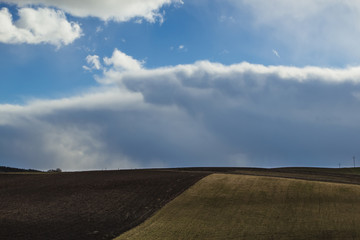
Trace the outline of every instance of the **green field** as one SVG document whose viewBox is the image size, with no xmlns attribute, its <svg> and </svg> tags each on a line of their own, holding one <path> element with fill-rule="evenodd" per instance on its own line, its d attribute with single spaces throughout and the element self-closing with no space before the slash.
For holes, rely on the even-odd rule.
<svg viewBox="0 0 360 240">
<path fill-rule="evenodd" d="M 224 174 L 212 174 L 197 183 L 171 202 L 142 224 L 121 235 L 116 240 L 131 239 L 270 239 L 360 239 L 360 185 L 343 184 L 281 178 Z"/>
</svg>

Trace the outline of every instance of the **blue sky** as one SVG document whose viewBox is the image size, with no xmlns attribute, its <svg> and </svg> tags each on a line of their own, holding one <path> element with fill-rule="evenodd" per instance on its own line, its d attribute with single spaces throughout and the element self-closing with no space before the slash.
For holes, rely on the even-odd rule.
<svg viewBox="0 0 360 240">
<path fill-rule="evenodd" d="M 154 68 L 164 66 L 191 63 L 200 60 L 207 60 L 229 64 L 245 61 L 268 64 L 277 64 L 282 61 L 274 55 L 272 50 L 276 45 L 268 42 L 259 32 L 242 23 L 249 17 L 247 13 L 241 14 L 232 11 L 230 4 L 212 1 L 197 4 L 189 3 L 168 5 L 159 9 L 160 12 L 165 11 L 163 23 L 156 22 L 152 23 L 144 20 L 142 24 L 136 23 L 136 19 L 121 23 L 112 21 L 105 22 L 95 17 L 79 18 L 67 14 L 67 19 L 81 25 L 83 36 L 66 46 L 57 47 L 50 44 L 1 44 L 1 72 L 5 74 L 7 81 L 1 81 L 1 102 L 20 102 L 33 97 L 53 97 L 96 84 L 92 79 L 92 73 L 84 73 L 83 67 L 87 55 L 110 56 L 115 48 L 137 59 L 145 60 L 147 68 Z M 9 8 L 15 21 L 18 7 L 13 5 L 1 4 L 0 7 Z M 31 79 L 27 84 L 24 78 Z"/>
<path fill-rule="evenodd" d="M 360 36 L 360 4 L 356 1 L 332 1 L 244 0 L 167 0 L 101 1 L 0 0 L 0 165 L 44 169 L 60 167 L 66 170 L 155 167 L 204 166 L 257 166 L 261 167 L 298 166 L 346 166 L 352 164 L 352 156 L 360 153 L 356 144 L 359 140 L 360 77 L 358 40 Z"/>
</svg>

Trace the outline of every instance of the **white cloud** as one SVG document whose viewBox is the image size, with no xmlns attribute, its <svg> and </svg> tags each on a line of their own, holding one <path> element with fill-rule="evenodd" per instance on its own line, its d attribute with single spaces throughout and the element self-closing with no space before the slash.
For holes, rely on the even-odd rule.
<svg viewBox="0 0 360 240">
<path fill-rule="evenodd" d="M 147 69 L 141 66 L 123 68 L 125 59 L 134 59 L 123 53 L 119 55 L 125 58 L 116 64 L 118 49 L 113 56 L 107 59 L 108 63 L 100 82 L 120 83 L 103 89 L 97 89 L 79 96 L 64 99 L 31 101 L 24 105 L 0 105 L 0 158 L 2 162 L 35 168 L 54 168 L 73 169 L 172 166 L 227 166 L 231 165 L 268 167 L 304 165 L 311 166 L 337 166 L 340 161 L 345 166 L 349 157 L 360 154 L 357 144 L 360 140 L 359 114 L 360 67 L 338 68 L 268 66 L 245 63 L 226 65 L 204 61 L 185 65 L 169 66 L 153 69 Z"/>
<path fill-rule="evenodd" d="M 63 10 L 77 17 L 97 17 L 105 21 L 113 20 L 120 22 L 128 21 L 133 18 L 142 18 L 150 22 L 155 22 L 156 20 L 163 21 L 163 13 L 159 13 L 159 9 L 165 5 L 168 5 L 173 3 L 178 4 L 182 4 L 182 0 L 130 0 L 104 0 L 100 1 L 96 0 L 40 0 L 3 0 L 0 2 L 6 2 L 12 4 L 16 4 L 21 7 L 26 6 L 38 5 L 50 7 L 55 7 Z"/>
<path fill-rule="evenodd" d="M 104 62 L 106 65 L 110 65 L 117 69 L 117 70 L 128 71 L 134 71 L 142 69 L 143 62 L 137 60 L 130 56 L 129 56 L 117 49 L 115 49 L 111 58 L 107 58 L 107 57 L 104 58 Z"/>
<path fill-rule="evenodd" d="M 67 21 L 65 14 L 61 11 L 44 8 L 35 9 L 29 8 L 22 8 L 18 10 L 19 18 L 16 22 L 13 23 L 12 16 L 7 8 L 2 8 L 0 11 L 0 42 L 14 44 L 23 43 L 34 44 L 45 43 L 52 44 L 58 47 L 72 43 L 73 41 L 81 36 L 81 27 L 76 23 Z"/>
<path fill-rule="evenodd" d="M 187 47 L 186 47 L 182 44 L 177 47 L 177 48 L 179 52 L 187 52 L 188 51 Z M 172 48 L 171 50 L 173 50 Z"/>
<path fill-rule="evenodd" d="M 188 84 L 196 84 L 200 80 L 204 83 L 211 84 L 215 81 L 219 81 L 222 76 L 238 77 L 239 82 L 243 81 L 245 76 L 254 74 L 259 76 L 254 82 L 259 83 L 264 81 L 264 79 L 273 77 L 279 80 L 295 82 L 313 82 L 336 83 L 360 83 L 360 67 L 336 68 L 328 68 L 308 66 L 304 68 L 284 66 L 266 66 L 259 64 L 253 64 L 244 62 L 227 66 L 219 63 L 214 63 L 207 61 L 198 61 L 193 64 L 181 65 L 153 69 L 135 68 L 128 68 L 129 71 L 109 71 L 105 73 L 103 80 L 108 80 L 108 82 L 121 82 L 127 79 L 149 78 L 154 79 L 165 79 L 169 76 L 171 80 L 188 78 L 193 80 L 192 81 L 188 80 Z M 114 67 L 121 66 L 120 62 L 119 64 Z M 209 79 L 202 79 L 206 77 Z M 118 51 L 116 49 L 114 53 Z"/>
<path fill-rule="evenodd" d="M 279 58 L 280 58 L 280 57 L 279 53 L 275 50 L 273 49 L 272 51 L 275 56 Z"/>
<path fill-rule="evenodd" d="M 319 65 L 328 64 L 334 64 L 341 65 L 345 62 L 348 63 L 359 64 L 360 48 L 357 39 L 360 39 L 360 26 L 357 24 L 360 20 L 360 2 L 356 0 L 304 0 L 300 1 L 294 0 L 275 0 L 271 1 L 263 0 L 228 0 L 232 5 L 234 10 L 238 8 L 240 12 L 248 12 L 251 16 L 246 23 L 250 26 L 253 31 L 259 31 L 270 41 L 275 41 L 279 44 L 283 44 L 284 48 L 288 50 L 292 61 L 312 63 Z"/>
<path fill-rule="evenodd" d="M 82 32 L 79 24 L 67 21 L 64 11 L 76 17 L 96 17 L 106 21 L 114 20 L 112 21 L 124 22 L 135 18 L 136 21 L 140 22 L 144 19 L 152 23 L 157 21 L 163 23 L 165 11 L 158 12 L 164 5 L 177 4 L 183 4 L 182 0 L 131 0 L 133 1 L 121 0 L 117 1 L 109 0 L 100 1 L 94 0 L 83 1 L 77 0 L 10 0 L 0 0 L 0 2 L 17 5 L 19 8 L 19 20 L 13 22 L 11 14 L 7 8 L 0 9 L 0 42 L 13 44 L 24 43 L 32 44 L 47 43 L 55 45 L 59 47 L 63 45 L 68 45 L 81 36 Z M 96 33 L 102 31 L 102 27 L 96 27 Z M 90 67 L 84 66 L 84 70 Z M 51 8 L 56 8 L 60 10 L 49 9 Z"/>
<path fill-rule="evenodd" d="M 102 69 L 102 66 L 99 59 L 99 56 L 95 55 L 88 55 L 86 58 L 87 63 L 91 66 L 87 67 L 89 66 L 83 66 L 84 69 L 87 70 L 95 69 L 98 70 Z"/>
</svg>

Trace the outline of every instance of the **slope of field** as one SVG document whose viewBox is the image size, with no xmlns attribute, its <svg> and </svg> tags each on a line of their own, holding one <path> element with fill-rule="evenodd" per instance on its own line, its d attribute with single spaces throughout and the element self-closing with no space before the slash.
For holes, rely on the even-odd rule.
<svg viewBox="0 0 360 240">
<path fill-rule="evenodd" d="M 266 239 L 360 239 L 360 185 L 355 185 L 270 177 L 251 176 L 227 174 L 213 174 L 204 178 L 168 204 L 144 223 L 120 236 L 115 240 L 134 239 L 246 239 L 252 240 Z"/>
<path fill-rule="evenodd" d="M 108 171 L 96 172 L 24 174 L 0 174 L 0 239 L 50 239 L 55 240 L 60 239 L 75 240 L 88 239 L 111 239 L 123 232 L 139 224 L 190 186 L 206 175 L 206 173 L 198 173 L 171 171 L 139 170 L 132 171 Z"/>
<path fill-rule="evenodd" d="M 296 168 L 275 168 L 271 169 L 253 168 L 240 168 L 234 169 L 229 173 L 231 173 L 260 176 L 268 176 L 289 178 L 296 179 L 310 180 L 330 182 L 356 184 L 360 184 L 360 168 L 312 168 L 298 167 Z"/>
</svg>

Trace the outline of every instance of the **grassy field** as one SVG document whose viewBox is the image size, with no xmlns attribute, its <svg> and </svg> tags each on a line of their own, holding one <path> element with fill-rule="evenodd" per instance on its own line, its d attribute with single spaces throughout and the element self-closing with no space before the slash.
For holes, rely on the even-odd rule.
<svg viewBox="0 0 360 240">
<path fill-rule="evenodd" d="M 301 167 L 303 168 L 296 167 L 298 168 L 275 168 L 271 169 L 253 168 L 242 168 L 234 169 L 229 173 L 231 173 L 260 176 L 265 176 L 280 177 L 296 179 L 310 180 L 330 182 L 340 183 L 359 184 L 360 186 L 360 168 L 309 168 Z"/>
<path fill-rule="evenodd" d="M 360 186 L 356 185 L 311 181 L 292 179 L 269 177 L 226 174 L 212 174 L 197 183 L 142 224 L 120 236 L 115 240 L 134 239 L 246 239 L 252 240 L 261 239 L 342 239 L 360 239 Z"/>
</svg>

